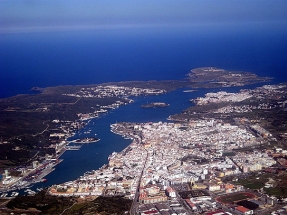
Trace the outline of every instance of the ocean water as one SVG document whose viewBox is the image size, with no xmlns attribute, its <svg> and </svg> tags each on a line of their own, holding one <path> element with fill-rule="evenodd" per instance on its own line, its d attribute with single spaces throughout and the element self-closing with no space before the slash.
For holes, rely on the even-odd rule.
<svg viewBox="0 0 287 215">
<path fill-rule="evenodd" d="M 158 80 L 183 79 L 190 70 L 197 67 L 212 66 L 221 68 L 253 72 L 259 75 L 272 76 L 280 80 L 286 80 L 287 63 L 287 28 L 282 28 L 282 25 L 257 25 L 172 27 L 117 29 L 102 29 L 75 31 L 45 32 L 5 34 L 0 34 L 0 98 L 11 96 L 22 93 L 28 93 L 33 86 L 42 87 L 61 85 L 91 84 L 115 81 L 138 80 Z"/>
<path fill-rule="evenodd" d="M 197 67 L 212 66 L 226 69 L 253 72 L 259 75 L 275 77 L 272 83 L 287 81 L 287 29 L 276 26 L 246 25 L 230 26 L 181 27 L 118 29 L 105 29 L 78 31 L 4 34 L 0 34 L 0 98 L 11 96 L 23 93 L 32 93 L 29 91 L 33 86 L 42 87 L 62 85 L 96 84 L 105 82 L 139 80 L 160 80 L 183 79 L 190 70 Z M 210 91 L 217 91 L 221 89 L 205 89 L 185 94 L 181 88 L 170 93 L 158 96 L 135 97 L 135 102 L 129 105 L 122 106 L 97 119 L 92 120 L 87 127 L 73 138 L 84 137 L 82 131 L 92 129 L 91 136 L 97 135 L 101 140 L 99 142 L 85 145 L 78 151 L 68 151 L 63 154 L 64 161 L 57 166 L 55 170 L 47 176 L 47 182 L 37 184 L 32 188 L 48 186 L 76 179 L 85 172 L 98 168 L 107 163 L 107 157 L 114 151 L 121 151 L 132 142 L 110 132 L 110 124 L 117 122 L 150 122 L 165 121 L 169 115 L 178 113 L 192 105 L 188 99 L 199 97 Z M 157 101 L 169 103 L 169 107 L 161 109 L 144 109 L 140 107 L 144 103 Z M 240 88 L 224 89 L 231 92 L 237 92 Z"/>
</svg>

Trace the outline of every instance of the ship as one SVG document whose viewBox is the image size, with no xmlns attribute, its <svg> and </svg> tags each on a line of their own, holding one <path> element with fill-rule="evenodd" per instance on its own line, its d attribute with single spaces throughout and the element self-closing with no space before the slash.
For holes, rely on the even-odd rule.
<svg viewBox="0 0 287 215">
<path fill-rule="evenodd" d="M 74 143 L 86 143 L 97 142 L 101 139 L 93 137 L 88 137 L 90 138 L 86 137 L 88 138 L 77 139 L 69 142 Z"/>
</svg>

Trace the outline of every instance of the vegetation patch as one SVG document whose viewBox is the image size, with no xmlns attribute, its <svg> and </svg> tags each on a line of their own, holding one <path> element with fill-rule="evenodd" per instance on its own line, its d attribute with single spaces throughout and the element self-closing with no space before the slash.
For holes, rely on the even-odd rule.
<svg viewBox="0 0 287 215">
<path fill-rule="evenodd" d="M 260 189 L 264 187 L 264 183 L 259 182 L 250 180 L 243 179 L 245 180 L 240 180 L 239 183 L 240 184 L 247 188 L 252 189 Z"/>
<path fill-rule="evenodd" d="M 258 173 L 251 173 L 245 178 L 241 179 L 236 182 L 233 182 L 234 184 L 241 185 L 247 188 L 252 189 L 260 189 L 264 187 L 266 182 L 268 182 L 270 178 L 274 178 L 275 176 L 274 174 L 270 174 L 268 173 L 264 174 Z"/>
<path fill-rule="evenodd" d="M 40 192 L 34 196 L 19 196 L 13 199 L 7 204 L 7 208 L 10 209 L 20 210 L 18 209 L 26 210 L 30 210 L 33 208 L 34 211 L 37 210 L 41 212 L 41 214 L 60 214 L 66 209 L 72 206 L 76 200 L 75 198 L 69 197 L 70 198 L 62 197 L 57 197 L 48 195 L 47 196 L 45 190 Z"/>
<path fill-rule="evenodd" d="M 64 213 L 64 215 L 68 215 L 89 214 L 110 215 L 111 214 L 120 215 L 125 214 L 126 211 L 129 211 L 131 206 L 132 202 L 131 200 L 120 197 L 103 197 L 101 196 L 96 199 L 92 201 L 79 204 L 76 204 Z"/>
<path fill-rule="evenodd" d="M 224 204 L 233 204 L 235 202 L 241 201 L 249 199 L 252 199 L 256 197 L 254 194 L 246 192 L 240 192 L 242 193 L 237 193 L 221 196 L 217 198 L 216 197 L 216 201 L 220 202 Z"/>
<path fill-rule="evenodd" d="M 287 187 L 276 187 L 272 188 L 264 188 L 264 190 L 267 194 L 271 196 L 275 196 L 279 198 L 286 198 L 287 196 Z"/>
<path fill-rule="evenodd" d="M 64 213 L 62 215 L 94 214 L 103 215 L 117 214 L 118 215 L 125 214 L 125 212 L 130 210 L 132 202 L 131 200 L 120 197 L 99 197 L 94 200 L 89 201 L 85 199 L 73 197 L 62 197 L 46 195 L 46 191 L 42 191 L 33 196 L 19 196 L 11 200 L 7 205 L 6 211 L 11 211 L 15 212 L 20 211 L 25 212 L 25 214 L 44 214 L 51 215 Z"/>
</svg>

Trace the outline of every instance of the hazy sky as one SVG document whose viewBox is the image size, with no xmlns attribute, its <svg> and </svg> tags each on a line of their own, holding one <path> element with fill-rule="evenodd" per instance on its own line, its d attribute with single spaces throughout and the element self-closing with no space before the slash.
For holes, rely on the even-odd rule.
<svg viewBox="0 0 287 215">
<path fill-rule="evenodd" d="M 71 0 L 0 0 L 0 32 L 11 31 L 17 29 L 63 28 L 92 27 L 112 27 L 135 26 L 166 25 L 204 25 L 228 23 L 269 22 L 287 22 L 287 1 L 285 0 L 223 0 L 198 1 L 186 0 L 121 0 Z"/>
</svg>

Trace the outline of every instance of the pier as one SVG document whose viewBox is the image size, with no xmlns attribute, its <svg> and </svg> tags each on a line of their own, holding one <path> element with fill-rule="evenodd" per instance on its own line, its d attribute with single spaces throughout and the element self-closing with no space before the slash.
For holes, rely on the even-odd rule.
<svg viewBox="0 0 287 215">
<path fill-rule="evenodd" d="M 81 144 L 80 146 L 71 146 L 67 145 L 65 148 L 67 149 L 65 150 L 79 150 L 81 148 Z"/>
</svg>

